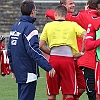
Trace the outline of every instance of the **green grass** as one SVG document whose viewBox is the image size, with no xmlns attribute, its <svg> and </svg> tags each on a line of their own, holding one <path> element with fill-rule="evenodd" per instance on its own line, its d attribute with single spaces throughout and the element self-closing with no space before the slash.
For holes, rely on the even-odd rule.
<svg viewBox="0 0 100 100">
<path fill-rule="evenodd" d="M 11 75 L 8 75 L 5 77 L 0 76 L 0 100 L 17 100 L 17 84 L 16 84 L 14 79 L 12 79 Z M 41 69 L 40 70 L 40 76 L 41 76 L 38 80 L 37 85 L 37 89 L 36 93 L 35 100 L 47 100 L 46 89 L 46 84 L 45 71 Z M 88 100 L 87 97 L 86 93 L 85 93 L 81 96 L 80 100 Z M 58 96 L 57 94 L 57 100 L 61 100 L 61 92 Z"/>
</svg>

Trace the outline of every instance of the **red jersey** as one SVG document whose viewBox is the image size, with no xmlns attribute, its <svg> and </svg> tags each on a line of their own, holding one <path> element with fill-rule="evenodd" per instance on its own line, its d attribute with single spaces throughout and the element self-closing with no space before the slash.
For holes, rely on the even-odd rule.
<svg viewBox="0 0 100 100">
<path fill-rule="evenodd" d="M 80 26 L 83 27 L 86 31 L 89 23 L 93 21 L 93 23 L 97 23 L 95 22 L 97 20 L 95 17 L 97 17 L 98 14 L 97 11 L 93 9 L 88 9 L 88 10 L 80 10 L 79 13 L 76 14 L 72 14 L 72 13 L 67 13 L 66 19 L 67 21 L 74 21 L 74 22 L 77 22 Z M 55 11 L 54 10 L 48 10 L 46 11 L 46 16 L 51 18 L 52 20 L 55 20 L 55 18 L 54 18 L 54 13 Z M 96 24 L 93 24 L 96 25 L 96 26 L 93 27 L 96 27 L 97 26 Z M 93 20 L 94 20 L 94 21 Z"/>
<path fill-rule="evenodd" d="M 96 41 L 96 31 L 97 31 L 92 24 L 89 24 L 88 26 L 86 40 L 85 49 L 87 50 L 91 50 L 96 49 L 99 45 L 100 47 L 100 39 L 97 39 Z M 99 28 L 100 26 L 100 25 L 98 26 Z M 99 22 L 99 24 L 100 24 L 100 23 Z"/>
<path fill-rule="evenodd" d="M 66 17 L 66 20 L 73 21 L 75 21 L 76 22 L 86 30 L 87 30 L 88 24 L 91 23 L 94 25 L 94 26 L 96 30 L 98 25 L 96 24 L 100 23 L 97 17 L 97 11 L 93 9 L 89 9 L 87 10 L 82 10 L 76 15 L 72 15 L 72 13 L 68 13 Z M 93 69 L 95 69 L 96 65 L 96 61 L 95 56 L 96 53 L 95 50 L 91 50 L 89 51 L 85 51 L 84 55 L 79 58 L 78 61 L 78 66 L 82 66 L 87 67 Z M 52 10 L 47 10 L 46 12 L 46 16 L 52 18 L 50 19 L 55 20 L 54 16 L 54 12 L 56 11 Z M 80 51 L 81 51 L 82 43 L 82 38 L 77 37 L 78 45 Z"/>
<path fill-rule="evenodd" d="M 72 16 L 71 14 L 68 14 L 66 18 L 68 20 L 75 21 L 76 22 L 86 30 L 87 30 L 88 26 L 88 24 L 92 23 L 91 24 L 95 27 L 93 28 L 98 29 L 98 25 L 100 22 L 100 18 L 97 17 L 97 11 L 92 9 L 87 9 L 89 10 L 83 10 L 79 12 L 76 16 Z M 91 51 L 86 51 L 86 49 L 84 55 L 77 60 L 78 64 L 78 66 L 83 66 L 88 68 L 95 69 L 96 67 L 96 50 L 94 49 L 89 50 Z M 80 38 L 78 38 L 78 45 L 79 43 L 81 47 L 81 43 L 82 43 L 80 39 L 79 41 Z"/>
</svg>

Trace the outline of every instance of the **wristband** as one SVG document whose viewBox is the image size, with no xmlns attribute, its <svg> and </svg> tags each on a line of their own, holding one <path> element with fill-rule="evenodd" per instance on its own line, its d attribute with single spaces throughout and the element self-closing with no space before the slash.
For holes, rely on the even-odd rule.
<svg viewBox="0 0 100 100">
<path fill-rule="evenodd" d="M 81 55 L 84 55 L 84 52 L 80 52 Z"/>
</svg>

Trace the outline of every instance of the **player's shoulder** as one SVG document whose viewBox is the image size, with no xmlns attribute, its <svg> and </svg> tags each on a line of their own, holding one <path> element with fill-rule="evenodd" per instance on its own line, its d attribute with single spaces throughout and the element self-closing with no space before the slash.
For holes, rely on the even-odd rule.
<svg viewBox="0 0 100 100">
<path fill-rule="evenodd" d="M 49 21 L 51 22 L 48 22 L 44 25 L 47 26 L 48 26 L 54 23 L 54 21 Z"/>
<path fill-rule="evenodd" d="M 66 21 L 68 25 L 75 26 L 79 25 L 76 23 L 78 22 L 71 21 Z"/>
<path fill-rule="evenodd" d="M 45 28 L 49 28 L 57 25 L 58 23 L 58 21 L 53 21 L 49 22 L 45 24 Z"/>
<path fill-rule="evenodd" d="M 86 11 L 84 10 L 80 10 L 71 14 L 73 15 L 71 16 L 79 16 L 84 13 L 86 13 Z"/>
</svg>

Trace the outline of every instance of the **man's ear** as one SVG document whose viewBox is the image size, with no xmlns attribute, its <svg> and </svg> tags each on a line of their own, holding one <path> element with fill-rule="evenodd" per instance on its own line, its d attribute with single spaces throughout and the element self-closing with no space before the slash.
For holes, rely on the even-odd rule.
<svg viewBox="0 0 100 100">
<path fill-rule="evenodd" d="M 65 6 L 63 3 L 62 6 Z"/>
<path fill-rule="evenodd" d="M 89 9 L 89 6 L 86 2 L 85 9 L 85 10 Z"/>
<path fill-rule="evenodd" d="M 34 10 L 32 10 L 31 14 L 34 14 Z"/>
<path fill-rule="evenodd" d="M 56 11 L 54 14 L 54 17 L 58 16 L 57 15 Z"/>
</svg>

